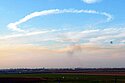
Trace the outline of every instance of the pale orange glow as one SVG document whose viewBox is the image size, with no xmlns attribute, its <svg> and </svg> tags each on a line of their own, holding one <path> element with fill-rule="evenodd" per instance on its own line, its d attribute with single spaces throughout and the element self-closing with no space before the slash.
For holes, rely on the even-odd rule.
<svg viewBox="0 0 125 83">
<path fill-rule="evenodd" d="M 111 65 L 115 66 L 116 62 L 118 64 L 124 65 L 122 64 L 120 64 L 124 61 L 125 55 L 124 57 L 125 52 L 123 46 L 115 46 L 108 48 L 110 47 L 102 47 L 91 45 L 90 47 L 89 45 L 73 46 L 61 49 L 56 50 L 58 49 L 53 50 L 45 48 L 41 46 L 25 45 L 8 45 L 4 46 L 1 46 L 0 49 L 0 67 L 5 68 L 16 68 L 21 67 L 25 68 L 29 67 L 33 68 L 38 67 L 90 67 L 101 67 L 102 64 L 104 67 L 108 67 Z"/>
</svg>

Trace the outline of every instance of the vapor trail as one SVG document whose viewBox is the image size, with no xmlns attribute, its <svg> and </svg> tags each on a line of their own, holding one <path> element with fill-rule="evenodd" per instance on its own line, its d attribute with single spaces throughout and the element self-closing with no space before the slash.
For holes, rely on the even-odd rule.
<svg viewBox="0 0 125 83">
<path fill-rule="evenodd" d="M 57 9 L 53 9 L 49 10 L 46 10 L 38 12 L 34 12 L 26 16 L 18 21 L 13 23 L 10 23 L 6 26 L 13 31 L 21 32 L 25 32 L 25 30 L 23 30 L 17 26 L 19 25 L 25 22 L 26 22 L 31 19 L 39 16 L 51 15 L 56 14 L 71 13 L 76 13 L 74 14 L 82 13 L 95 14 L 105 16 L 107 19 L 106 20 L 108 23 L 111 19 L 112 21 L 112 15 L 108 14 L 110 13 L 103 12 L 99 12 L 95 10 L 84 10 L 70 9 L 62 9 L 64 10 Z"/>
</svg>

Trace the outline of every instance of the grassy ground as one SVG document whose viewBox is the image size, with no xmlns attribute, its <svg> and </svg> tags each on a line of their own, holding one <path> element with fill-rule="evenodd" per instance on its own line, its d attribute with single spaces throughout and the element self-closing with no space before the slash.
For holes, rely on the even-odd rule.
<svg viewBox="0 0 125 83">
<path fill-rule="evenodd" d="M 47 81 L 43 81 L 39 82 L 41 81 L 37 82 L 38 83 L 125 83 L 125 76 L 105 76 L 101 75 L 103 76 L 89 75 L 74 74 L 0 74 L 0 78 L 19 78 L 17 79 L 22 78 L 40 78 L 48 80 Z"/>
</svg>

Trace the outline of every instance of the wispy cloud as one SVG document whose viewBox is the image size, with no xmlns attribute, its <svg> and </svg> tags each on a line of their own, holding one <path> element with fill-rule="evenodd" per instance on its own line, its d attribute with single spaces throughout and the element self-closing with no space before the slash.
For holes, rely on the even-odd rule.
<svg viewBox="0 0 125 83">
<path fill-rule="evenodd" d="M 119 43 L 117 42 L 121 43 L 119 42 L 125 38 L 125 32 L 124 34 L 125 28 L 118 28 L 120 29 L 114 28 L 107 28 L 109 29 L 104 29 L 99 31 L 96 35 L 96 37 L 88 39 L 90 40 L 90 42 L 98 43 L 100 42 L 104 42 L 103 43 L 108 41 L 108 42 L 113 40 L 116 44 L 116 42 Z"/>
<path fill-rule="evenodd" d="M 109 45 L 111 40 L 112 41 L 115 43 L 114 45 L 122 44 L 124 42 L 125 34 L 124 35 L 125 29 L 123 28 L 118 28 L 120 29 L 114 28 L 108 28 L 106 29 L 98 29 L 88 30 L 78 31 L 62 32 L 61 34 L 61 32 L 54 35 L 51 35 L 51 38 L 50 38 L 46 40 L 46 37 L 45 39 L 43 38 L 41 39 L 48 41 L 53 41 L 65 43 L 70 42 L 67 44 L 73 44 L 71 43 L 78 44 L 86 44 L 84 45 L 91 44 L 99 45 L 101 44 L 102 46 Z"/>
<path fill-rule="evenodd" d="M 89 4 L 93 4 L 101 1 L 103 0 L 82 0 L 83 2 Z"/>
<path fill-rule="evenodd" d="M 8 39 L 13 38 L 24 37 L 36 35 L 43 34 L 50 32 L 52 32 L 56 30 L 52 30 L 46 31 L 48 30 L 44 31 L 36 31 L 24 33 L 20 34 L 22 33 L 18 34 L 9 35 L 1 37 L 0 36 L 0 40 Z"/>
<path fill-rule="evenodd" d="M 121 43 L 125 43 L 125 40 L 121 40 Z"/>
<path fill-rule="evenodd" d="M 91 30 L 75 31 L 69 31 L 71 32 L 67 31 L 63 32 L 64 31 L 59 31 L 55 32 L 55 30 L 39 32 L 40 31 L 36 32 L 32 32 L 24 34 L 16 34 L 8 36 L 2 37 L 0 37 L 1 41 L 2 44 L 2 39 L 4 44 L 6 42 L 11 44 L 13 43 L 14 45 L 15 43 L 19 44 L 23 43 L 32 44 L 36 45 L 37 42 L 38 45 L 42 45 L 46 47 L 54 49 L 68 47 L 66 46 L 82 45 L 92 45 L 107 46 L 107 45 L 111 46 L 110 41 L 113 41 L 113 44 L 111 45 L 120 45 L 124 44 L 125 34 L 124 35 L 125 29 L 125 28 L 118 28 L 120 29 L 114 28 L 109 28 L 105 29 L 95 29 Z M 8 41 L 10 42 L 7 42 Z M 49 43 L 50 42 L 52 43 Z"/>
</svg>

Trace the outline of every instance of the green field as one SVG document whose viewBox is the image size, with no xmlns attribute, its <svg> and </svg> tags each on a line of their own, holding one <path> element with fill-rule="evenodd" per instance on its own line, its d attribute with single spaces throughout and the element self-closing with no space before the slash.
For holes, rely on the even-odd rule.
<svg viewBox="0 0 125 83">
<path fill-rule="evenodd" d="M 43 78 L 49 80 L 45 82 L 45 83 L 60 83 L 58 82 L 63 83 L 125 83 L 125 76 L 103 76 L 89 75 L 74 74 L 0 74 L 0 78 Z M 40 83 L 44 83 L 44 82 L 37 82 Z"/>
</svg>

